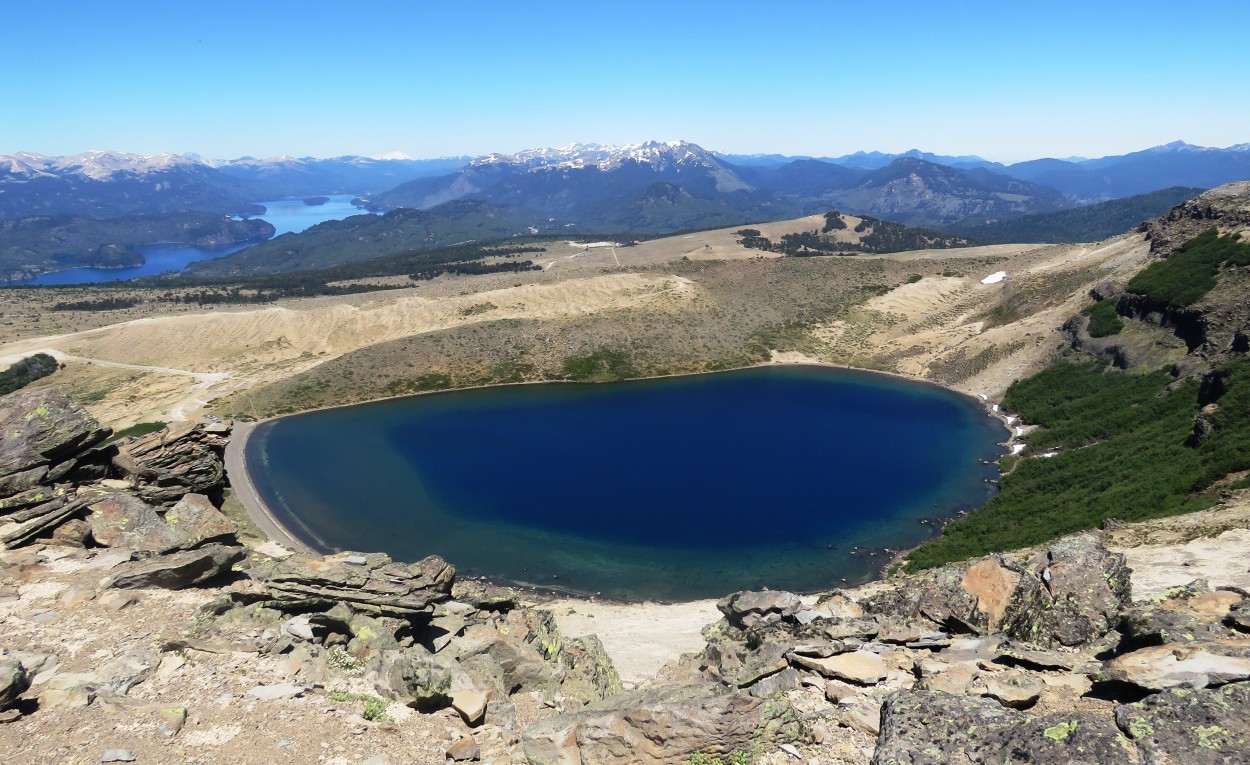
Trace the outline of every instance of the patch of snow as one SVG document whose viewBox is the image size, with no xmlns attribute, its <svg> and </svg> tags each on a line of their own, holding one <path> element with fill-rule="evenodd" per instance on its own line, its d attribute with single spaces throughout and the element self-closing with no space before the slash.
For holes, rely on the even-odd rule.
<svg viewBox="0 0 1250 765">
<path fill-rule="evenodd" d="M 985 284 L 993 284 L 1001 282 L 1007 277 L 1007 271 L 998 271 L 982 279 L 980 283 Z"/>
</svg>

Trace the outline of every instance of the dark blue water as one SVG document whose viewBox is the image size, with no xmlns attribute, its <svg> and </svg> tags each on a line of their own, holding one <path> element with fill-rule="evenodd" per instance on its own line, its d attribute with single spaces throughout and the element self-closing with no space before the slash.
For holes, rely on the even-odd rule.
<svg viewBox="0 0 1250 765">
<path fill-rule="evenodd" d="M 77 268 L 48 273 L 26 280 L 7 282 L 10 286 L 63 285 L 121 281 L 144 276 L 152 276 L 171 271 L 181 271 L 192 262 L 222 257 L 246 248 L 248 243 L 218 248 L 210 248 L 165 244 L 151 244 L 135 247 L 135 251 L 144 256 L 145 263 L 137 267 L 115 269 L 91 268 Z M 329 220 L 335 220 L 368 212 L 351 205 L 352 195 L 330 196 L 326 204 L 314 206 L 305 205 L 302 200 L 281 200 L 257 202 L 266 208 L 266 212 L 258 217 L 265 220 L 275 227 L 277 236 L 285 233 L 300 232 L 313 225 Z"/>
<path fill-rule="evenodd" d="M 248 444 L 247 458 L 257 489 L 283 523 L 321 550 L 380 550 L 406 561 L 437 553 L 452 562 L 462 574 L 626 599 L 690 599 L 761 587 L 807 591 L 869 580 L 887 559 L 881 549 L 915 545 L 937 530 L 931 520 L 982 504 L 992 495 L 997 459 L 1005 432 L 976 402 L 941 388 L 874 374 L 811 366 L 783 366 L 709 375 L 602 385 L 525 385 L 425 395 L 280 419 L 259 425 Z"/>
</svg>

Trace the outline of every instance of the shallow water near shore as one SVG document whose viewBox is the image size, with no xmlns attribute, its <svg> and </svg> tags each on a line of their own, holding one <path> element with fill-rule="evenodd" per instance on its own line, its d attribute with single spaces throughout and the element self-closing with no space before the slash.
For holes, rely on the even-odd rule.
<svg viewBox="0 0 1250 765">
<path fill-rule="evenodd" d="M 994 493 L 997 460 L 1007 433 L 976 401 L 939 387 L 876 374 L 815 366 L 771 366 L 732 372 L 611 384 L 554 384 L 507 386 L 410 397 L 277 419 L 257 426 L 246 446 L 248 468 L 260 497 L 284 526 L 316 549 L 384 551 L 402 561 L 440 554 L 466 575 L 624 600 L 686 600 L 763 587 L 808 592 L 871 580 L 888 558 L 882 549 L 912 546 L 937 533 L 939 519 L 981 505 Z"/>
</svg>

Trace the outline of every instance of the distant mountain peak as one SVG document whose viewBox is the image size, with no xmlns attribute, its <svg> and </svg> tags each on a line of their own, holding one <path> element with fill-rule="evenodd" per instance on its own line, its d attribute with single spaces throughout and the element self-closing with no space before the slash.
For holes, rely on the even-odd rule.
<svg viewBox="0 0 1250 765">
<path fill-rule="evenodd" d="M 474 166 L 505 165 L 522 166 L 531 171 L 539 171 L 564 168 L 569 169 L 593 167 L 603 170 L 617 169 L 626 161 L 665 166 L 685 164 L 700 164 L 710 167 L 720 167 L 719 162 L 712 153 L 693 143 L 678 140 L 662 142 L 653 140 L 641 143 L 618 145 L 604 145 L 592 143 L 574 143 L 559 147 L 527 149 L 514 154 L 494 153 L 473 160 L 470 164 Z"/>
<path fill-rule="evenodd" d="M 1169 143 L 1153 147 L 1146 151 L 1154 153 L 1176 153 L 1181 152 L 1204 151 L 1208 148 L 1187 143 L 1181 140 L 1177 140 Z"/>
</svg>

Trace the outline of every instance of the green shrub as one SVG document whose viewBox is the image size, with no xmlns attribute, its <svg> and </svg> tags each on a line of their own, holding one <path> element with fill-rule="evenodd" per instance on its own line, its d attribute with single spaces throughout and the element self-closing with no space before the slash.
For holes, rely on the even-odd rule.
<svg viewBox="0 0 1250 765">
<path fill-rule="evenodd" d="M 37 353 L 22 359 L 9 366 L 6 370 L 0 373 L 0 396 L 16 391 L 30 383 L 52 374 L 58 368 L 58 364 L 53 356 L 43 353 Z"/>
<path fill-rule="evenodd" d="M 1081 312 L 1090 318 L 1088 332 L 1091 337 L 1098 338 L 1119 334 L 1124 329 L 1124 323 L 1116 312 L 1115 301 L 1105 299 L 1097 302 Z"/>
<path fill-rule="evenodd" d="M 1216 370 L 1226 381 L 1216 409 L 1203 414 L 1210 424 L 1210 435 L 1200 440 L 1193 438 L 1195 417 L 1199 415 L 1199 382 L 1192 379 L 1178 385 L 1167 369 L 1143 374 L 1110 370 L 1103 363 L 1059 364 L 1012 385 L 1004 398 L 1004 408 L 1019 413 L 1023 421 L 1040 427 L 1026 438 L 1031 456 L 1057 451 L 1056 456 L 1021 459 L 1001 481 L 1000 493 L 984 506 L 946 525 L 943 535 L 920 547 L 909 557 L 908 570 L 912 571 L 979 555 L 1041 543 L 1061 535 L 1096 527 L 1107 517 L 1135 521 L 1205 509 L 1218 499 L 1208 488 L 1227 475 L 1250 468 L 1250 362 L 1236 361 Z"/>
<path fill-rule="evenodd" d="M 1220 236 L 1216 228 L 1211 228 L 1188 242 L 1166 259 L 1154 263 L 1136 275 L 1127 285 L 1129 293 L 1145 296 L 1155 303 L 1176 307 L 1191 306 L 1214 288 L 1221 268 L 1228 265 L 1243 266 L 1250 265 L 1250 244 L 1242 243 L 1236 235 Z"/>
<path fill-rule="evenodd" d="M 907 283 L 910 284 L 916 283 L 922 280 L 923 276 L 920 274 L 910 274 L 907 280 Z"/>
</svg>

